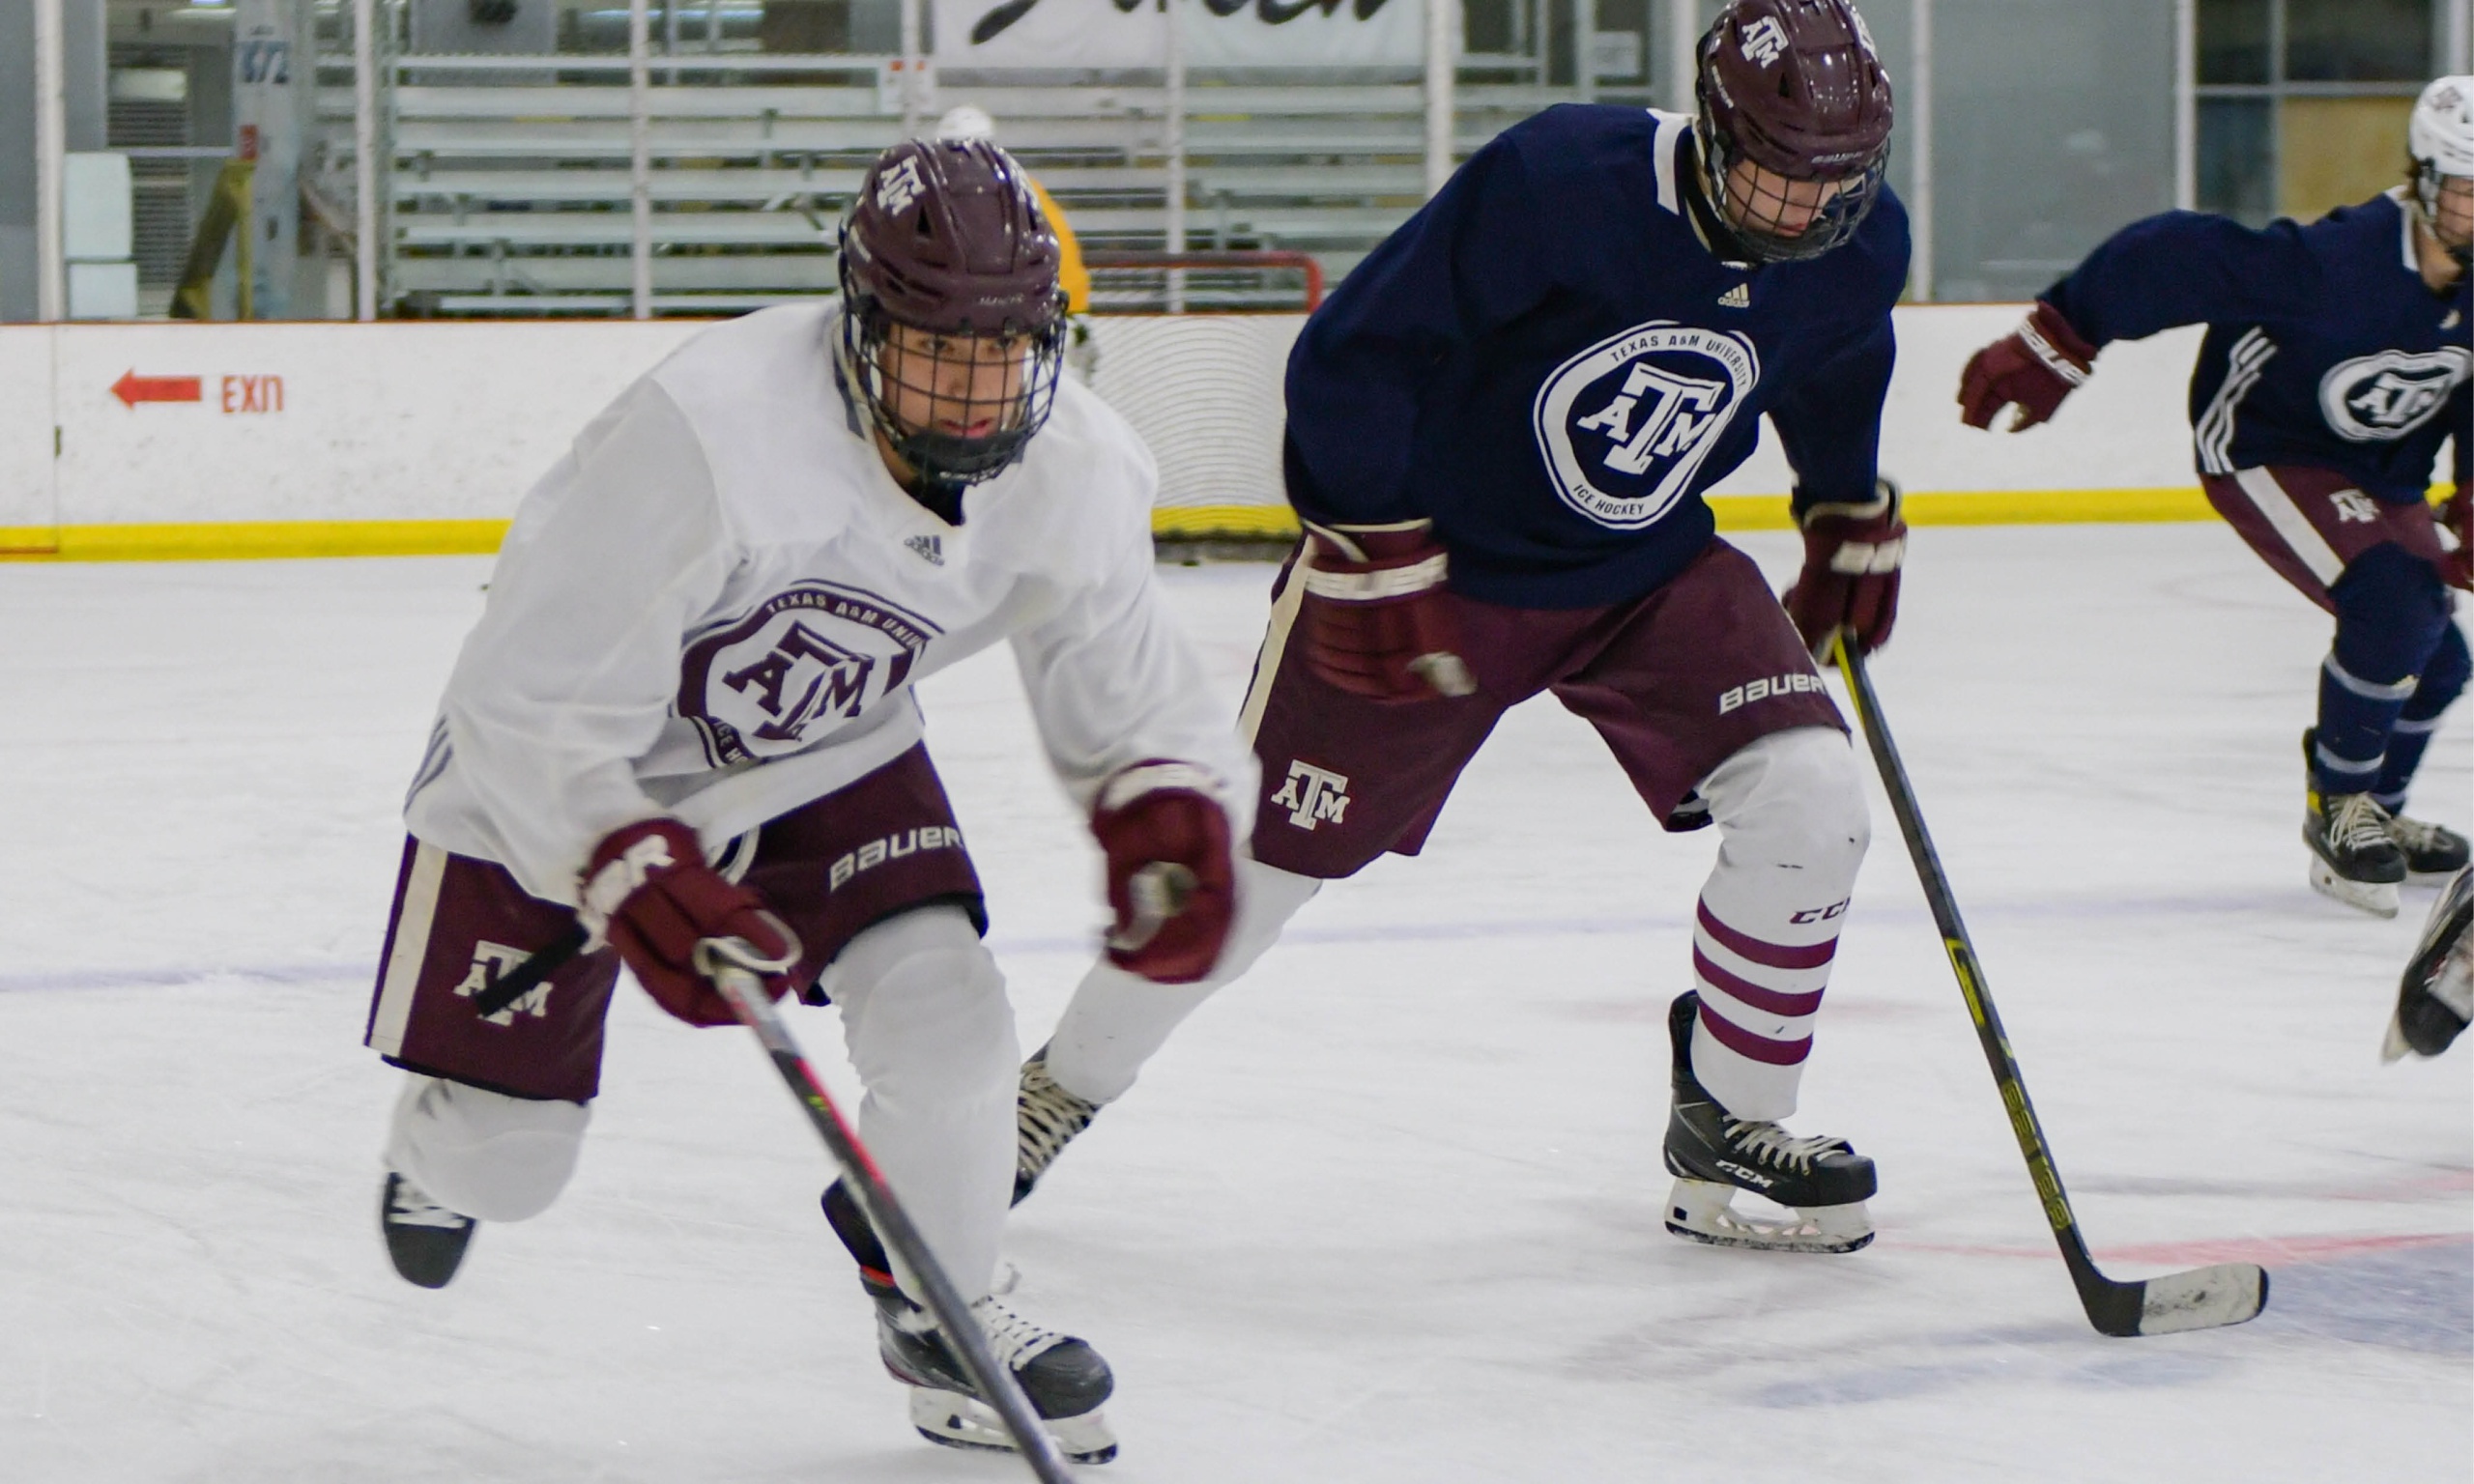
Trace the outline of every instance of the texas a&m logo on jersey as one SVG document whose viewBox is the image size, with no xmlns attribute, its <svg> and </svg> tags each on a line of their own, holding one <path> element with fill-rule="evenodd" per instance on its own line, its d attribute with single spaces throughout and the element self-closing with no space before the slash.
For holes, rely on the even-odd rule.
<svg viewBox="0 0 2474 1484">
<path fill-rule="evenodd" d="M 2437 351 L 2418 354 L 2392 350 L 2342 362 L 2325 373 L 2319 390 L 2320 409 L 2330 428 L 2347 441 L 2359 442 L 2395 441 L 2427 421 L 2442 408 L 2458 385 L 2467 379 L 2473 359 L 2463 348 L 2445 347 Z"/>
<path fill-rule="evenodd" d="M 906 683 L 921 650 L 940 632 L 928 621 L 874 594 L 823 582 L 798 583 L 744 615 L 710 626 L 691 640 L 683 659 L 677 712 L 698 727 L 716 766 L 794 753 L 829 734 Z"/>
<path fill-rule="evenodd" d="M 1568 505 L 1597 523 L 1616 529 L 1639 529 L 1658 521 L 1689 492 L 1693 478 L 1760 378 L 1757 352 L 1746 336 L 1660 320 L 1632 328 L 1584 351 L 1550 375 L 1535 399 L 1534 431 L 1556 491 Z"/>
</svg>

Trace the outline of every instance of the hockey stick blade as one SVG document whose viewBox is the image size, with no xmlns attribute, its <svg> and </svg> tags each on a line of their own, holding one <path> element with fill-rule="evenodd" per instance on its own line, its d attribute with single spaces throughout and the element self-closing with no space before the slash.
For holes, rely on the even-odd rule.
<svg viewBox="0 0 2474 1484">
<path fill-rule="evenodd" d="M 2266 1305 L 2270 1277 L 2262 1268 L 2248 1264 L 2222 1264 L 2148 1279 L 2134 1285 L 2140 1292 L 2140 1310 L 2134 1333 L 2151 1335 L 2236 1325 L 2257 1317 Z"/>
<path fill-rule="evenodd" d="M 1065 1455 L 1012 1375 L 996 1357 L 967 1302 L 939 1264 L 765 994 L 758 971 L 768 962 L 742 939 L 703 940 L 694 951 L 697 967 L 730 1005 L 741 1023 L 754 1032 L 774 1068 L 804 1110 L 879 1237 L 918 1281 L 927 1306 L 986 1404 L 994 1411 L 1027 1467 L 1043 1484 L 1073 1484 Z"/>
<path fill-rule="evenodd" d="M 1834 659 L 1847 683 L 1879 775 L 1884 787 L 2047 1219 L 2091 1326 L 2110 1337 L 2136 1337 L 2223 1327 L 2247 1322 L 2263 1310 L 2269 1291 L 2268 1273 L 2253 1264 L 2217 1265 L 2141 1281 L 2121 1282 L 2098 1270 L 2082 1235 L 1969 936 L 1862 659 L 1842 633 L 1834 640 Z"/>
</svg>

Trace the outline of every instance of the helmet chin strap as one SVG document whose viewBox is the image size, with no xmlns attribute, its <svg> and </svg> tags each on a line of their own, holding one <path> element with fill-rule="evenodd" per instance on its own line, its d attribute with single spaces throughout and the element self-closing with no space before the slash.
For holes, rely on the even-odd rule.
<svg viewBox="0 0 2474 1484">
<path fill-rule="evenodd" d="M 2434 243 L 2457 264 L 2461 272 L 2474 267 L 2474 231 L 2461 243 L 2451 243 L 2439 226 L 2439 205 L 2448 180 L 2464 178 L 2441 174 L 2431 160 L 2417 160 L 2412 183 L 2412 196 L 2418 227 L 2429 235 Z"/>
<path fill-rule="evenodd" d="M 2460 275 L 2474 268 L 2474 233 L 2462 242 L 2451 243 L 2441 230 L 2438 223 L 2435 199 L 2427 199 L 2418 187 L 2414 197 L 2415 210 L 2413 214 L 2417 231 L 2428 236 L 2436 246 L 2458 266 Z"/>
</svg>

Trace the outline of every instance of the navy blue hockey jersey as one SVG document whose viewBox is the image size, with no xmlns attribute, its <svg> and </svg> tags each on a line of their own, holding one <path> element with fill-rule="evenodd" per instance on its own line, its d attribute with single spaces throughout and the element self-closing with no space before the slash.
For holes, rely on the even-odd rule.
<svg viewBox="0 0 2474 1484">
<path fill-rule="evenodd" d="M 2180 324 L 2208 324 L 2189 391 L 2198 467 L 2210 475 L 2277 463 L 2334 470 L 2383 502 L 2422 501 L 2443 439 L 2456 431 L 2455 479 L 2467 480 L 2470 369 L 2468 275 L 2445 296 L 2432 294 L 2417 269 L 2408 212 L 2394 192 L 2304 225 L 2281 219 L 2257 232 L 2223 217 L 2176 211 L 2143 219 L 2115 234 L 2041 297 L 2093 344 L 2139 338 Z"/>
<path fill-rule="evenodd" d="M 1475 598 L 1519 607 L 1578 608 L 1634 598 L 1669 581 L 1706 546 L 1715 527 L 1700 493 L 1749 456 L 1767 412 L 1798 474 L 1798 503 L 1872 499 L 1882 406 L 1895 355 L 1889 311 L 1904 287 L 1910 250 L 1905 212 L 1886 189 L 1853 241 L 1814 261 L 1756 267 L 1723 261 L 1703 244 L 1678 190 L 1694 148 L 1684 117 L 1611 105 L 1558 105 L 1508 130 L 1474 156 L 1435 197 L 1350 274 L 1305 327 L 1286 370 L 1289 495 L 1304 518 L 1319 523 L 1376 524 L 1430 516 L 1452 557 L 1452 586 Z"/>
</svg>

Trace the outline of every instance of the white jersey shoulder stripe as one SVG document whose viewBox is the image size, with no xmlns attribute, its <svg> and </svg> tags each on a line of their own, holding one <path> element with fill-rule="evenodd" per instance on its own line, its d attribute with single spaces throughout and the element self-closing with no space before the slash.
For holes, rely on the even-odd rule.
<svg viewBox="0 0 2474 1484">
<path fill-rule="evenodd" d="M 2235 472 L 2229 455 L 2237 407 L 2261 376 L 2265 362 L 2276 353 L 2277 346 L 2256 326 L 2239 337 L 2229 352 L 2226 377 L 2194 427 L 2202 472 L 2223 475 Z"/>
<path fill-rule="evenodd" d="M 1658 205 L 1669 213 L 1681 214 L 1683 209 L 1679 191 L 1678 163 L 1683 140 L 1688 136 L 1691 121 L 1686 115 L 1652 109 L 1651 114 L 1657 121 L 1652 148 Z"/>
</svg>

